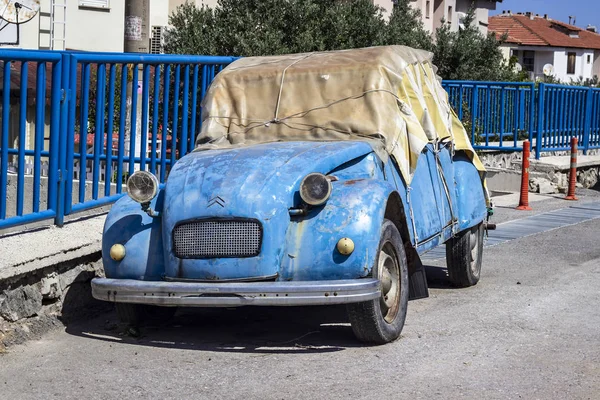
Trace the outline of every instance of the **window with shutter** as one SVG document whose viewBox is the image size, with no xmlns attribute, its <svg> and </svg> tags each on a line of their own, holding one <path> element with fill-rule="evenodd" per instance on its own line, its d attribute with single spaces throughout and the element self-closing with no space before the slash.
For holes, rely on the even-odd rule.
<svg viewBox="0 0 600 400">
<path fill-rule="evenodd" d="M 79 0 L 79 6 L 82 7 L 99 8 L 108 9 L 109 7 L 109 1 L 111 0 Z"/>
<path fill-rule="evenodd" d="M 567 74 L 575 74 L 576 64 L 576 58 L 577 54 L 574 52 L 569 52 L 568 54 L 567 67 Z"/>
<path fill-rule="evenodd" d="M 534 70 L 535 64 L 535 52 L 533 51 L 532 51 L 527 50 L 523 51 L 523 59 L 522 57 L 523 63 L 523 67 L 526 71 L 531 72 L 535 71 Z"/>
</svg>

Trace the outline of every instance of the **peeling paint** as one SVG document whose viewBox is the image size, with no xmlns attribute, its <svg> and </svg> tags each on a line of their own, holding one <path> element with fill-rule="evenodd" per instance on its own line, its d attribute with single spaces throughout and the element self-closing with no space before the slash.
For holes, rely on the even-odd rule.
<svg viewBox="0 0 600 400">
<path fill-rule="evenodd" d="M 368 275 L 376 257 L 381 227 L 388 200 L 392 194 L 398 192 L 408 216 L 407 190 L 396 166 L 390 162 L 382 163 L 367 142 L 299 142 L 271 143 L 225 150 L 193 152 L 177 162 L 170 175 L 166 187 L 153 202 L 152 207 L 162 214 L 161 218 L 153 219 L 144 213 L 139 205 L 127 197 L 116 202 L 107 218 L 103 240 L 103 255 L 114 243 L 123 243 L 128 255 L 119 264 L 104 256 L 106 277 L 152 280 L 159 280 L 164 277 L 218 281 L 260 276 L 278 276 L 281 281 L 304 280 L 356 279 Z M 188 219 L 225 217 L 254 218 L 261 222 L 264 231 L 260 256 L 245 258 L 179 259 L 173 255 L 171 233 L 175 224 Z M 418 236 L 426 239 L 443 232 L 442 242 L 452 234 L 451 229 L 442 230 L 446 217 L 451 214 L 441 207 L 450 207 L 440 195 L 440 180 L 435 180 L 430 158 L 424 153 L 418 161 L 411 189 L 411 204 Z M 456 190 L 451 190 L 452 206 L 457 212 L 461 230 L 483 221 L 487 211 L 477 170 L 465 155 L 457 154 L 454 162 L 444 153 L 439 158 L 448 182 L 456 181 Z M 302 206 L 297 191 L 302 178 L 312 172 L 334 174 L 338 180 L 333 184 L 332 195 L 324 206 L 309 209 L 305 216 L 290 217 L 288 209 Z M 355 244 L 355 251 L 346 257 L 336 251 L 337 241 L 343 237 L 351 238 Z M 207 207 L 209 201 L 217 196 L 225 200 L 223 207 Z M 417 249 L 421 253 L 438 244 L 441 240 L 435 239 Z M 413 232 L 408 230 L 414 245 Z"/>
</svg>

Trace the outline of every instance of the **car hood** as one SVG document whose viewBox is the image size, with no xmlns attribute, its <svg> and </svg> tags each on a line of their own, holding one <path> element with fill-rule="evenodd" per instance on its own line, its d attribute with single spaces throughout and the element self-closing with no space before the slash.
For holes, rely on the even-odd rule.
<svg viewBox="0 0 600 400">
<path fill-rule="evenodd" d="M 277 270 L 284 237 L 290 220 L 288 208 L 299 205 L 298 188 L 303 177 L 312 172 L 328 173 L 340 165 L 365 155 L 373 151 L 369 143 L 357 141 L 332 142 L 279 142 L 227 149 L 198 151 L 188 154 L 176 163 L 169 175 L 165 191 L 165 200 L 162 212 L 164 242 L 169 247 L 172 243 L 171 232 L 176 224 L 185 220 L 205 218 L 253 218 L 261 221 L 264 229 L 261 259 L 213 260 L 176 259 L 171 249 L 167 249 L 167 276 L 203 279 L 233 279 L 251 276 L 265 276 L 273 273 L 264 269 L 263 265 L 271 265 Z M 212 265 L 209 269 L 207 263 Z"/>
<path fill-rule="evenodd" d="M 193 152 L 179 160 L 169 175 L 166 192 L 166 206 L 171 208 L 175 207 L 179 214 L 187 218 L 199 217 L 204 214 L 212 216 L 239 216 L 239 212 L 263 220 L 275 211 L 266 206 L 287 208 L 294 206 L 294 196 L 303 177 L 312 172 L 327 173 L 342 164 L 371 152 L 371 146 L 364 142 L 278 142 L 225 150 L 214 150 Z"/>
</svg>

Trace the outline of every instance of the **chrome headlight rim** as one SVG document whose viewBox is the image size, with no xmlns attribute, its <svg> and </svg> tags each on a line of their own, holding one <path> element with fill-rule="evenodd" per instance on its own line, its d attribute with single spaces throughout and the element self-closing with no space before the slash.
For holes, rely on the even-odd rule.
<svg viewBox="0 0 600 400">
<path fill-rule="evenodd" d="M 301 180 L 299 193 L 303 202 L 310 206 L 320 206 L 326 203 L 330 197 L 332 192 L 332 187 L 331 180 L 324 174 L 315 172 L 307 175 Z"/>
<path fill-rule="evenodd" d="M 147 171 L 135 171 L 128 179 L 126 185 L 127 189 L 127 193 L 131 199 L 140 204 L 148 204 L 158 195 L 159 183 L 158 178 L 153 174 Z"/>
</svg>

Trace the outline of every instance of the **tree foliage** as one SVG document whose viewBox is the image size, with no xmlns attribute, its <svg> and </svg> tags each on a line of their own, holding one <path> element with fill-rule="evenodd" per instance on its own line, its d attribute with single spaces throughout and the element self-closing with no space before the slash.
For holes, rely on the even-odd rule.
<svg viewBox="0 0 600 400">
<path fill-rule="evenodd" d="M 463 20 L 462 25 L 458 31 L 452 31 L 446 23 L 437 29 L 434 49 L 434 63 L 438 68 L 438 74 L 445 79 L 456 80 L 503 81 L 521 80 L 510 65 L 505 62 L 500 47 L 502 42 L 497 39 L 494 33 L 483 35 L 476 25 L 474 12 L 473 8 Z"/>
<path fill-rule="evenodd" d="M 185 3 L 177 8 L 170 18 L 171 29 L 166 34 L 165 50 L 169 53 L 217 55 L 252 56 L 308 52 L 396 44 L 429 50 L 435 53 L 434 63 L 439 67 L 439 74 L 445 79 L 494 80 L 521 80 L 505 62 L 499 48 L 501 43 L 493 34 L 484 37 L 474 22 L 474 12 L 470 12 L 463 22 L 463 28 L 454 32 L 445 24 L 432 35 L 424 29 L 419 10 L 412 7 L 410 0 L 398 0 L 389 18 L 384 18 L 382 10 L 370 0 L 220 0 L 216 8 L 196 7 L 190 3 Z"/>
<path fill-rule="evenodd" d="M 394 8 L 391 14 L 386 27 L 386 33 L 385 44 L 396 44 L 405 45 L 410 47 L 428 50 L 433 50 L 433 39 L 431 34 L 425 30 L 421 21 L 421 11 L 412 7 L 409 0 L 400 0 Z"/>
<path fill-rule="evenodd" d="M 174 27 L 167 32 L 165 50 L 170 53 L 190 53 L 216 55 L 255 56 L 329 50 L 370 46 L 383 44 L 386 24 L 380 9 L 368 0 L 351 0 L 343 1 L 321 0 L 220 0 L 214 10 L 206 7 L 198 8 L 188 2 L 180 5 L 170 18 L 170 24 Z"/>
</svg>

